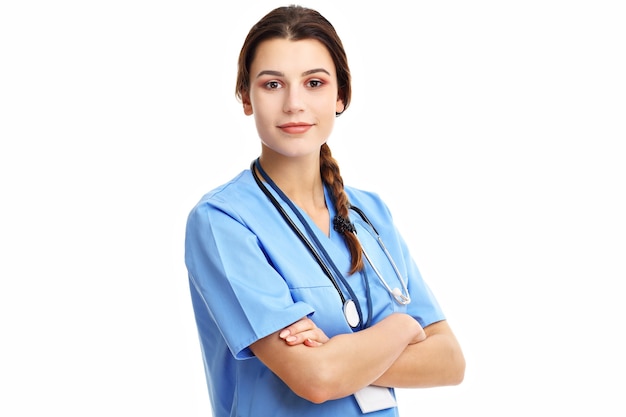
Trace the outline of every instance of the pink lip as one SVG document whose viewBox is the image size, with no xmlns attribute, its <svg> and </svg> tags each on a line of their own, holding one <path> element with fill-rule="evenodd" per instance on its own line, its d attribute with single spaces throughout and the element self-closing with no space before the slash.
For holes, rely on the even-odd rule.
<svg viewBox="0 0 626 417">
<path fill-rule="evenodd" d="M 278 126 L 281 130 L 287 133 L 292 134 L 299 134 L 307 132 L 307 131 L 314 125 L 306 123 L 297 122 L 293 123 L 286 123 Z"/>
</svg>

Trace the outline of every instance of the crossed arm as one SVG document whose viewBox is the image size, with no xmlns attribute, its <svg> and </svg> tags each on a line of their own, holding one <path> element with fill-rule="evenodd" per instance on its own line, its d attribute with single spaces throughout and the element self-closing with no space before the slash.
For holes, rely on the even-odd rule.
<svg viewBox="0 0 626 417">
<path fill-rule="evenodd" d="M 255 342 L 251 347 L 254 354 L 286 383 L 297 394 L 315 403 L 319 403 L 349 395 L 368 385 L 376 385 L 394 387 L 426 387 L 459 384 L 463 379 L 465 363 L 460 347 L 446 321 L 435 323 L 423 329 L 415 319 L 405 314 L 397 313 L 389 316 L 372 327 L 355 333 L 339 335 L 329 338 L 309 318 L 304 318 L 282 330 Z"/>
</svg>

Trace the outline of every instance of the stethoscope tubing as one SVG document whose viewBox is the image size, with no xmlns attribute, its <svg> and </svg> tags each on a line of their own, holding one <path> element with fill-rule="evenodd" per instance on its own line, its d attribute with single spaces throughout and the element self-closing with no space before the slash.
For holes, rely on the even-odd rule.
<svg viewBox="0 0 626 417">
<path fill-rule="evenodd" d="M 399 304 L 404 305 L 409 304 L 411 300 L 406 283 L 401 274 L 393 258 L 384 244 L 380 235 L 373 224 L 361 209 L 351 204 L 350 209 L 356 212 L 371 228 L 381 249 L 389 261 L 405 292 L 398 293 L 391 289 L 378 270 L 365 250 L 363 250 L 363 254 L 383 285 Z"/>
<path fill-rule="evenodd" d="M 363 323 L 363 313 L 359 301 L 352 289 L 313 232 L 310 227 L 297 208 L 291 201 L 273 181 L 262 168 L 257 157 L 251 164 L 250 170 L 257 184 L 272 203 L 286 222 L 307 248 L 321 268 L 330 280 L 338 293 L 344 306 L 351 300 L 355 305 L 359 319 L 358 325 L 350 327 L 362 329 L 368 327 L 371 321 L 371 317 L 368 317 L 367 323 Z M 293 221 L 273 195 L 264 185 L 256 173 L 255 167 L 260 172 L 263 177 L 270 186 L 293 211 L 306 229 L 308 234 L 314 241 L 319 250 L 323 255 L 320 254 Z M 342 283 L 350 295 L 351 299 L 347 300 L 337 281 L 335 276 L 336 275 Z M 369 283 L 366 279 L 366 288 L 368 295 L 368 307 L 369 305 Z M 326 262 L 329 264 L 335 273 L 331 272 Z M 322 258 L 322 255 L 325 257 L 326 263 Z"/>
<path fill-rule="evenodd" d="M 345 303 L 346 299 L 328 267 L 322 259 L 318 252 L 315 249 L 312 244 L 304 235 L 284 209 L 275 199 L 269 190 L 264 186 L 254 170 L 254 166 L 251 166 L 251 170 L 254 178 L 257 184 L 274 205 L 285 221 L 299 238 L 309 251 L 323 270 L 324 272 L 330 279 L 340 296 L 342 303 Z"/>
</svg>

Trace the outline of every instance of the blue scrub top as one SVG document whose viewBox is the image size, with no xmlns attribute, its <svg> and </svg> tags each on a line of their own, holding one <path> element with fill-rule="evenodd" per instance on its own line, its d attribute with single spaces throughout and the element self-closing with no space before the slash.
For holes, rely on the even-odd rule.
<svg viewBox="0 0 626 417">
<path fill-rule="evenodd" d="M 248 349 L 252 343 L 289 325 L 307 315 L 330 337 L 353 331 L 346 322 L 339 294 L 313 257 L 258 186 L 249 170 L 245 170 L 229 182 L 204 195 L 188 216 L 185 241 L 185 261 L 189 275 L 191 295 L 214 417 L 271 415 L 275 417 L 288 416 L 362 416 L 361 412 L 353 395 L 316 405 L 298 396 Z M 393 312 L 405 312 L 416 318 L 423 327 L 445 318 L 439 305 L 421 276 L 402 238 L 394 226 L 390 212 L 379 196 L 373 193 L 346 187 L 346 192 L 352 205 L 360 207 L 373 224 L 408 284 L 411 301 L 406 307 L 396 303 L 367 263 L 365 274 L 357 272 L 349 277 L 350 255 L 342 236 L 332 229 L 329 237 L 321 231 L 302 210 L 302 214 L 357 296 L 365 316 L 374 324 Z M 390 263 L 372 234 L 371 228 L 352 210 L 350 219 L 355 225 L 361 243 L 391 288 L 402 287 Z M 396 407 L 367 414 L 373 417 L 398 415 Z M 276 196 L 292 219 L 306 235 L 305 229 L 291 209 Z M 372 309 L 368 311 L 364 277 L 369 281 Z M 336 212 L 327 190 L 326 200 L 332 220 Z"/>
</svg>

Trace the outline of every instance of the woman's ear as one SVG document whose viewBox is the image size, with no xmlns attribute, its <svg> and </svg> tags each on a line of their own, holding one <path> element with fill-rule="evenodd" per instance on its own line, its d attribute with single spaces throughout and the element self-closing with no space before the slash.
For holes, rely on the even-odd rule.
<svg viewBox="0 0 626 417">
<path fill-rule="evenodd" d="M 253 111 L 250 99 L 249 94 L 248 92 L 243 92 L 242 95 L 242 102 L 243 106 L 244 114 L 249 116 L 253 114 Z"/>
<path fill-rule="evenodd" d="M 337 115 L 342 113 L 345 109 L 344 103 L 342 99 L 340 98 L 338 98 L 336 104 L 336 113 Z"/>
</svg>

